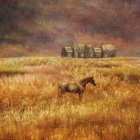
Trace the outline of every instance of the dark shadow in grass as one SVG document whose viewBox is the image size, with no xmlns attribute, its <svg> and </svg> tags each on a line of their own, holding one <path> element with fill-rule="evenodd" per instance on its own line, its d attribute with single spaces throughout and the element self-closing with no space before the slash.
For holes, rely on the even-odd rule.
<svg viewBox="0 0 140 140">
<path fill-rule="evenodd" d="M 7 71 L 3 71 L 1 72 L 0 73 L 0 77 L 3 76 L 12 76 L 20 74 L 21 75 L 25 74 L 25 72 L 11 72 Z"/>
<path fill-rule="evenodd" d="M 108 64 L 100 63 L 96 63 L 95 62 L 94 67 L 101 68 L 106 68 L 119 67 L 122 65 L 120 64 L 110 64 L 106 63 Z"/>
</svg>

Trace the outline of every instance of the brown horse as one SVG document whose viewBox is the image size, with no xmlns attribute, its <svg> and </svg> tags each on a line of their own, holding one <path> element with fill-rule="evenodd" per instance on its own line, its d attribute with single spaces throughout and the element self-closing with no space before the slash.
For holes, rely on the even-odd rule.
<svg viewBox="0 0 140 140">
<path fill-rule="evenodd" d="M 92 85 L 96 86 L 95 82 L 93 78 L 94 77 L 89 77 L 84 79 L 83 79 L 80 81 L 76 83 L 69 83 L 65 82 L 61 83 L 58 84 L 58 97 L 60 97 L 67 92 L 74 93 L 75 93 L 79 94 L 79 98 L 81 101 L 83 93 L 85 89 L 87 83 L 91 83 Z"/>
</svg>

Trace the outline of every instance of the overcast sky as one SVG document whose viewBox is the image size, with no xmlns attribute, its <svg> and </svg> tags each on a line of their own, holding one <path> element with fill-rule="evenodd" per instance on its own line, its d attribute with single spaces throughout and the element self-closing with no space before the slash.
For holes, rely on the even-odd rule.
<svg viewBox="0 0 140 140">
<path fill-rule="evenodd" d="M 23 47 L 27 45 L 33 48 L 40 48 L 41 50 L 48 49 L 59 52 L 60 49 L 65 45 L 72 42 L 86 44 L 91 44 L 98 47 L 102 43 L 115 43 L 120 51 L 121 54 L 126 53 L 123 55 L 131 55 L 130 52 L 134 55 L 138 55 L 137 49 L 140 51 L 138 46 L 140 45 L 140 0 L 0 0 L 0 38 L 1 42 L 20 44 L 24 45 Z M 121 51 L 125 49 L 128 51 Z"/>
</svg>

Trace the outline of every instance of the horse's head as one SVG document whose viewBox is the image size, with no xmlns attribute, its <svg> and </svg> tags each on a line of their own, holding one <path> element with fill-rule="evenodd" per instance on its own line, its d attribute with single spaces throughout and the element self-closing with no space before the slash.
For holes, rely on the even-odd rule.
<svg viewBox="0 0 140 140">
<path fill-rule="evenodd" d="M 96 84 L 93 78 L 93 77 L 94 76 L 90 77 L 89 81 L 92 85 L 96 86 Z"/>
<path fill-rule="evenodd" d="M 92 77 L 88 77 L 84 79 L 82 79 L 79 83 L 84 87 L 85 87 L 87 83 L 91 83 L 92 85 L 96 86 L 95 82 L 93 78 L 93 75 Z"/>
</svg>

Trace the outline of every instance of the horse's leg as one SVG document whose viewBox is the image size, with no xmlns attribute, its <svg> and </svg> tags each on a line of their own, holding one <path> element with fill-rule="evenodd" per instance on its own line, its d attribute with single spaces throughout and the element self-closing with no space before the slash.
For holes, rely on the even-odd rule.
<svg viewBox="0 0 140 140">
<path fill-rule="evenodd" d="M 58 88 L 58 97 L 61 98 L 65 92 L 59 85 Z"/>
<path fill-rule="evenodd" d="M 60 98 L 62 95 L 62 91 L 60 86 L 58 84 L 58 97 Z"/>
<path fill-rule="evenodd" d="M 79 99 L 81 102 L 85 88 L 81 87 L 81 88 L 79 92 Z"/>
<path fill-rule="evenodd" d="M 83 92 L 80 92 L 79 95 L 79 101 L 81 101 L 83 96 Z"/>
</svg>

